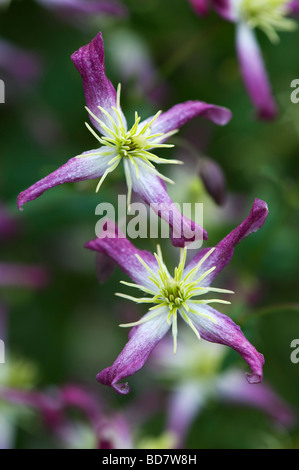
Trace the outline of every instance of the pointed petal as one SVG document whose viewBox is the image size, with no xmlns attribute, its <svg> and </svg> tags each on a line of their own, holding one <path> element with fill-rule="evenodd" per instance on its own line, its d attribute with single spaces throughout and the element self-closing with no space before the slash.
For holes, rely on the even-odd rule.
<svg viewBox="0 0 299 470">
<path fill-rule="evenodd" d="M 290 13 L 290 14 L 295 15 L 299 15 L 299 0 L 293 0 L 288 3 L 287 7 Z"/>
<path fill-rule="evenodd" d="M 200 16 L 205 16 L 208 12 L 210 7 L 209 2 L 209 0 L 189 0 L 189 2 L 192 6 L 195 12 Z"/>
<path fill-rule="evenodd" d="M 262 381 L 263 373 L 264 358 L 244 336 L 239 326 L 236 325 L 230 318 L 207 305 L 203 305 L 199 306 L 190 302 L 189 306 L 194 310 L 205 315 L 207 315 L 217 322 L 217 325 L 211 320 L 199 314 L 197 315 L 189 312 L 188 316 L 191 320 L 198 331 L 201 337 L 207 341 L 224 345 L 231 347 L 239 353 L 249 365 L 252 371 L 252 374 L 247 373 L 246 375 L 249 383 L 258 383 Z"/>
<path fill-rule="evenodd" d="M 228 21 L 235 22 L 237 22 L 240 18 L 240 12 L 239 8 L 242 1 L 243 0 L 211 0 L 212 2 L 213 7 L 218 14 Z"/>
<path fill-rule="evenodd" d="M 106 222 L 103 228 L 103 234 L 94 240 L 89 242 L 85 245 L 88 249 L 96 251 L 107 256 L 117 264 L 118 264 L 123 271 L 137 284 L 141 285 L 153 290 L 156 288 L 153 282 L 147 278 L 152 275 L 148 271 L 138 259 L 136 255 L 137 255 L 147 264 L 154 274 L 158 276 L 158 265 L 154 255 L 145 250 L 139 250 L 131 243 L 114 223 L 110 220 Z"/>
<path fill-rule="evenodd" d="M 235 229 L 216 245 L 214 252 L 203 263 L 196 276 L 197 280 L 205 272 L 215 266 L 216 268 L 207 276 L 201 281 L 200 286 L 206 287 L 210 285 L 219 272 L 223 270 L 225 266 L 229 263 L 233 255 L 235 246 L 246 237 L 260 229 L 263 225 L 268 215 L 268 208 L 266 203 L 256 198 L 247 218 Z M 191 271 L 208 252 L 211 248 L 206 248 L 197 253 L 186 268 L 184 275 Z"/>
<path fill-rule="evenodd" d="M 151 134 L 166 133 L 179 129 L 188 122 L 197 116 L 201 116 L 212 121 L 214 123 L 222 126 L 227 124 L 230 120 L 232 116 L 231 111 L 225 108 L 199 101 L 187 101 L 187 102 L 175 105 L 167 111 L 163 113 L 161 113 L 151 126 Z M 150 118 L 139 125 L 141 129 L 145 123 L 150 121 L 153 118 Z M 162 138 L 159 142 L 164 142 L 168 137 L 165 139 Z"/>
<path fill-rule="evenodd" d="M 72 60 L 80 74 L 82 79 L 86 103 L 88 108 L 95 116 L 101 120 L 111 129 L 111 122 L 107 116 L 97 107 L 100 106 L 117 120 L 117 116 L 111 107 L 117 107 L 117 94 L 112 84 L 105 74 L 105 57 L 102 33 L 99 33 L 90 43 L 82 47 L 71 56 Z M 106 135 L 106 133 L 97 120 L 90 116 L 91 121 L 96 129 L 98 129 L 102 134 Z M 126 120 L 122 114 L 124 124 Z"/>
<path fill-rule="evenodd" d="M 130 171 L 132 183 L 132 188 L 151 208 L 156 214 L 168 223 L 171 229 L 171 235 L 173 246 L 183 247 L 188 242 L 195 241 L 200 241 L 207 238 L 207 234 L 205 230 L 197 224 L 185 216 L 181 214 L 177 207 L 168 195 L 166 186 L 163 180 L 153 171 L 147 166 L 139 164 L 136 157 L 135 161 L 138 163 L 139 169 L 139 177 L 137 177 L 135 169 L 131 164 L 130 167 Z"/>
<path fill-rule="evenodd" d="M 108 149 L 104 148 L 99 149 L 86 152 L 80 156 L 72 158 L 69 160 L 62 166 L 24 191 L 19 194 L 17 202 L 18 208 L 21 210 L 24 204 L 37 198 L 43 194 L 47 190 L 51 188 L 64 183 L 82 181 L 100 177 L 104 173 L 108 166 L 109 162 L 115 153 L 106 154 Z"/>
<path fill-rule="evenodd" d="M 220 399 L 226 402 L 234 404 L 242 404 L 251 406 L 260 409 L 266 413 L 276 421 L 284 426 L 289 427 L 293 425 L 296 421 L 295 412 L 268 384 L 264 383 L 254 387 L 244 381 L 243 374 L 236 369 L 222 375 L 216 383 L 216 388 Z"/>
<path fill-rule="evenodd" d="M 245 24 L 241 22 L 237 27 L 237 34 L 236 38 L 237 52 L 241 69 L 241 72 L 245 86 L 253 104 L 257 110 L 258 116 L 259 117 L 266 120 L 275 118 L 277 113 L 277 106 L 272 94 L 271 87 L 262 56 L 254 31 Z"/>
<path fill-rule="evenodd" d="M 178 385 L 174 390 L 170 397 L 167 414 L 168 415 L 167 424 L 167 430 L 174 434 L 178 440 L 178 447 L 184 447 L 185 441 L 192 423 L 200 412 L 204 405 L 207 397 L 206 396 L 204 388 L 198 379 L 197 381 L 188 381 Z"/>
<path fill-rule="evenodd" d="M 97 375 L 97 379 L 101 384 L 111 386 L 118 394 L 128 394 L 130 390 L 128 383 L 119 383 L 119 381 L 134 374 L 143 367 L 150 354 L 157 344 L 165 335 L 171 326 L 167 322 L 167 317 L 168 309 L 162 306 L 160 315 L 148 321 L 133 329 L 128 342 L 112 366 L 105 369 Z M 147 315 L 151 315 L 150 311 Z"/>
</svg>

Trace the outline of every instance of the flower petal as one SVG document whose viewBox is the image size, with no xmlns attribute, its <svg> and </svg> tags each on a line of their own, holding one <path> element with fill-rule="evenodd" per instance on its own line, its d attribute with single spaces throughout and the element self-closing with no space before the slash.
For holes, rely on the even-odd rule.
<svg viewBox="0 0 299 470">
<path fill-rule="evenodd" d="M 118 2 L 114 0 L 88 0 L 90 1 L 82 0 L 38 0 L 38 3 L 45 7 L 67 16 L 68 15 L 94 15 L 102 13 L 117 16 L 125 16 L 127 12 L 126 8 Z"/>
<path fill-rule="evenodd" d="M 258 383 L 262 381 L 263 375 L 263 371 L 264 359 L 263 355 L 258 352 L 244 336 L 239 326 L 236 325 L 230 318 L 207 305 L 200 305 L 189 303 L 188 307 L 200 313 L 196 314 L 188 312 L 188 316 L 191 320 L 198 331 L 201 337 L 207 341 L 228 346 L 234 349 L 243 357 L 250 367 L 252 371 L 252 374 L 246 374 L 249 383 Z M 201 315 L 200 316 L 201 311 L 205 315 L 211 317 L 214 321 Z M 218 324 L 214 323 L 215 320 Z"/>
<path fill-rule="evenodd" d="M 173 245 L 179 247 L 183 247 L 187 242 L 200 241 L 207 238 L 207 234 L 205 230 L 197 224 L 185 216 L 181 214 L 176 206 L 169 196 L 167 192 L 166 184 L 150 167 L 139 164 L 137 157 L 135 160 L 139 168 L 139 176 L 137 177 L 135 168 L 130 162 L 127 166 L 130 172 L 132 184 L 132 188 L 151 208 L 156 214 L 168 223 L 171 229 L 171 237 Z"/>
<path fill-rule="evenodd" d="M 170 327 L 167 321 L 168 308 L 162 307 L 158 316 L 134 328 L 131 332 L 130 339 L 112 366 L 105 369 L 97 375 L 97 379 L 101 384 L 111 386 L 118 394 L 128 394 L 130 390 L 128 383 L 118 383 L 122 379 L 132 375 L 142 368 L 154 348 L 157 344 L 166 334 Z M 151 311 L 145 315 L 152 315 Z"/>
<path fill-rule="evenodd" d="M 246 24 L 240 23 L 237 27 L 237 34 L 236 38 L 237 52 L 241 69 L 241 72 L 246 89 L 258 113 L 258 117 L 268 120 L 276 117 L 277 113 L 277 106 L 272 94 L 271 88 L 260 49 L 253 30 L 249 28 Z"/>
<path fill-rule="evenodd" d="M 110 128 L 111 123 L 108 117 L 97 107 L 100 106 L 117 120 L 117 115 L 111 108 L 117 106 L 117 94 L 112 84 L 105 74 L 105 57 L 102 33 L 98 33 L 98 35 L 88 44 L 82 47 L 71 56 L 72 60 L 80 74 L 82 79 L 86 102 L 88 108 L 95 116 L 101 120 Z M 102 134 L 107 135 L 106 131 L 102 127 L 96 119 L 90 116 L 90 119 L 96 129 L 98 129 Z M 126 123 L 124 116 L 122 115 L 123 122 Z"/>
<path fill-rule="evenodd" d="M 213 7 L 217 13 L 225 19 L 229 21 L 236 22 L 240 17 L 240 12 L 239 8 L 242 1 L 243 0 L 212 0 L 212 3 Z"/>
<path fill-rule="evenodd" d="M 263 225 L 268 215 L 268 209 L 267 205 L 263 200 L 255 199 L 253 206 L 247 218 L 235 229 L 216 245 L 214 252 L 210 255 L 199 270 L 196 276 L 198 278 L 206 271 L 215 266 L 216 268 L 207 276 L 201 281 L 200 285 L 206 287 L 210 285 L 219 272 L 223 270 L 225 266 L 229 263 L 233 255 L 235 246 L 246 237 L 260 229 Z M 184 275 L 185 275 L 193 269 L 208 252 L 211 248 L 206 248 L 196 254 L 186 268 Z"/>
<path fill-rule="evenodd" d="M 205 16 L 208 12 L 210 7 L 209 2 L 209 0 L 189 0 L 189 2 L 192 6 L 195 12 L 200 16 Z"/>
<path fill-rule="evenodd" d="M 195 419 L 202 409 L 207 399 L 205 387 L 198 381 L 188 381 L 178 385 L 174 390 L 170 397 L 168 408 L 167 430 L 174 434 L 178 440 L 178 447 L 183 447 L 189 430 L 192 423 Z"/>
<path fill-rule="evenodd" d="M 287 7 L 290 13 L 291 14 L 295 15 L 299 15 L 299 0 L 293 0 L 288 3 Z"/>
<path fill-rule="evenodd" d="M 279 397 L 275 391 L 266 383 L 260 384 L 256 387 L 253 387 L 244 381 L 243 376 L 238 370 L 233 370 L 221 376 L 216 383 L 216 387 L 219 398 L 226 402 L 240 404 L 249 405 L 262 410 L 273 418 L 277 422 L 287 427 L 292 426 L 295 422 L 295 412 L 283 399 Z"/>
<path fill-rule="evenodd" d="M 214 123 L 222 126 L 227 124 L 230 120 L 232 116 L 231 111 L 226 108 L 199 101 L 186 101 L 188 102 L 181 103 L 174 106 L 164 113 L 161 113 L 151 126 L 151 130 L 152 134 L 163 133 L 167 133 L 178 129 L 197 116 L 201 116 L 212 121 Z M 152 117 L 140 124 L 140 128 L 142 128 L 144 123 L 148 122 Z M 165 139 L 161 138 L 160 142 L 164 142 L 168 137 Z"/>
<path fill-rule="evenodd" d="M 156 275 L 158 270 L 158 264 L 153 254 L 145 250 L 139 250 L 131 243 L 114 223 L 110 220 L 105 223 L 103 229 L 103 233 L 96 239 L 87 243 L 85 247 L 103 254 L 107 256 L 117 264 L 118 264 L 123 271 L 137 284 L 142 285 L 150 289 L 155 290 L 155 285 L 148 278 L 150 275 L 147 270 L 137 258 L 136 254 L 144 261 Z"/>
<path fill-rule="evenodd" d="M 113 158 L 114 154 L 112 151 L 107 156 L 107 148 L 102 148 L 86 152 L 77 157 L 74 157 L 69 160 L 62 166 L 24 191 L 19 194 L 17 202 L 18 208 L 21 209 L 24 204 L 37 198 L 43 194 L 47 190 L 51 188 L 64 183 L 82 181 L 97 178 L 103 175 L 108 166 L 109 161 Z"/>
<path fill-rule="evenodd" d="M 202 180 L 208 193 L 214 200 L 218 205 L 222 205 L 225 203 L 227 195 L 226 182 L 226 178 L 224 173 L 222 169 L 218 163 L 212 159 L 204 157 L 200 159 L 199 165 L 199 173 Z"/>
</svg>

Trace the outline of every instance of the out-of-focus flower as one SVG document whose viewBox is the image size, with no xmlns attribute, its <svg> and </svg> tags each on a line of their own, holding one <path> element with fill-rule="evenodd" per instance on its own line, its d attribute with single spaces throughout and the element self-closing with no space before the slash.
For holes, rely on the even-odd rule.
<svg viewBox="0 0 299 470">
<path fill-rule="evenodd" d="M 165 433 L 158 437 L 142 436 L 139 429 L 141 423 L 151 415 L 142 407 L 142 414 L 137 409 L 139 405 L 138 400 L 132 405 L 119 412 L 111 411 L 105 402 L 101 399 L 96 398 L 88 388 L 75 384 L 69 384 L 59 387 L 55 387 L 41 392 L 34 389 L 26 390 L 25 388 L 9 386 L 8 382 L 2 381 L 0 388 L 0 402 L 14 405 L 14 410 L 33 410 L 41 417 L 46 428 L 55 438 L 60 447 L 75 448 L 120 449 L 147 448 L 174 448 L 176 443 L 176 437 L 169 432 Z M 151 409 L 151 397 L 146 396 L 146 406 Z M 70 413 L 72 410 L 77 412 L 75 417 Z M 12 447 L 13 442 L 11 441 L 8 447 Z"/>
<path fill-rule="evenodd" d="M 29 393 L 35 384 L 37 376 L 37 371 L 34 365 L 31 363 L 22 359 L 16 359 L 7 354 L 6 355 L 5 364 L 1 364 L 0 369 L 0 449 L 8 449 L 13 447 L 15 440 L 17 428 L 17 423 L 22 422 L 29 417 L 27 411 L 23 408 L 13 406 L 5 400 L 2 400 L 1 391 L 5 388 L 14 387 L 20 389 Z M 0 318 L 0 328 L 2 327 Z"/>
<path fill-rule="evenodd" d="M 42 392 L 34 390 L 27 390 L 20 388 L 5 387 L 5 386 L 0 387 L 0 399 L 26 409 L 33 409 L 39 414 L 48 430 L 65 446 L 69 447 L 114 448 L 131 448 L 129 440 L 130 433 L 126 422 L 118 417 L 114 417 L 110 416 L 110 421 L 104 415 L 101 405 L 98 403 L 90 392 L 79 386 L 74 384 L 68 384 L 60 388 L 56 388 Z M 75 409 L 81 413 L 86 422 L 86 427 L 80 420 L 76 422 L 67 414 L 70 409 Z"/>
<path fill-rule="evenodd" d="M 201 157 L 199 164 L 199 173 L 207 191 L 214 200 L 218 205 L 222 205 L 225 203 L 227 194 L 226 191 L 226 182 L 224 174 L 220 166 L 213 160 L 209 158 Z"/>
<path fill-rule="evenodd" d="M 181 259 L 179 267 L 175 269 L 174 278 L 170 275 L 164 263 L 160 250 L 153 256 L 150 252 L 137 250 L 111 223 L 110 232 L 105 231 L 106 236 L 87 243 L 86 247 L 110 256 L 136 284 L 124 282 L 124 284 L 141 290 L 153 297 L 136 298 L 123 294 L 117 294 L 122 297 L 141 303 L 151 303 L 155 304 L 141 320 L 124 326 L 134 327 L 131 331 L 129 341 L 112 366 L 99 373 L 96 379 L 101 383 L 112 387 L 120 394 L 127 394 L 130 390 L 127 383 L 118 383 L 124 378 L 132 375 L 143 367 L 153 349 L 172 327 L 172 332 L 175 352 L 177 343 L 177 318 L 179 314 L 195 333 L 199 337 L 211 342 L 227 345 L 236 350 L 246 361 L 252 370 L 252 374 L 247 374 L 247 378 L 250 383 L 259 383 L 262 379 L 262 369 L 264 362 L 264 358 L 247 340 L 237 325 L 229 318 L 211 307 L 210 303 L 230 303 L 217 299 L 198 300 L 196 297 L 212 292 L 221 293 L 231 293 L 231 291 L 210 287 L 215 277 L 231 260 L 236 245 L 247 236 L 262 227 L 268 215 L 268 209 L 266 203 L 260 200 L 256 199 L 248 217 L 235 229 L 229 234 L 214 248 L 206 248 L 197 253 L 185 268 L 186 249 L 181 250 Z"/>
<path fill-rule="evenodd" d="M 222 346 L 203 343 L 193 343 L 191 338 L 186 335 L 176 358 L 171 354 L 170 344 L 166 341 L 161 342 L 154 352 L 152 359 L 152 366 L 162 380 L 171 381 L 172 387 L 168 408 L 167 428 L 173 436 L 177 436 L 178 445 L 183 448 L 191 424 L 204 408 L 206 403 L 211 400 L 217 400 L 230 405 L 241 405 L 254 407 L 263 411 L 278 424 L 288 428 L 294 425 L 296 419 L 294 410 L 266 383 L 253 386 L 244 381 L 242 371 L 234 367 L 222 371 L 222 365 L 226 356 L 226 351 Z"/>
<path fill-rule="evenodd" d="M 210 6 L 210 0 L 188 0 L 191 5 L 196 13 L 200 16 L 204 16 L 209 12 Z"/>
<path fill-rule="evenodd" d="M 6 263 L 0 263 L 0 286 L 16 286 L 23 287 L 32 288 L 36 289 L 44 287 L 48 284 L 49 277 L 45 269 L 41 267 L 35 266 L 30 266 L 18 264 Z"/>
<path fill-rule="evenodd" d="M 91 17 L 95 15 L 105 14 L 120 17 L 125 17 L 128 13 L 127 8 L 120 2 L 116 0 L 36 0 L 40 5 L 52 11 L 63 18 L 68 20 L 73 19 L 82 19 L 82 16 Z"/>
<path fill-rule="evenodd" d="M 288 4 L 288 5 L 290 12 L 294 15 L 299 15 L 299 0 L 291 0 Z"/>
<path fill-rule="evenodd" d="M 148 46 L 141 36 L 134 32 L 128 29 L 121 28 L 110 34 L 109 41 L 109 47 L 108 51 L 111 64 L 127 88 L 131 85 L 134 96 L 146 98 L 153 102 L 160 102 L 167 96 L 168 92 L 166 84 L 160 74 L 158 69 L 155 65 Z"/>
<path fill-rule="evenodd" d="M 20 229 L 19 224 L 15 217 L 12 216 L 6 208 L 4 204 L 0 202 L 0 240 L 8 240 L 16 236 L 18 232 Z"/>
<path fill-rule="evenodd" d="M 17 286 L 38 289 L 44 287 L 49 281 L 49 277 L 47 271 L 42 267 L 25 265 L 21 264 L 7 263 L 0 262 L 0 287 Z M 0 239 L 9 240 L 12 236 L 16 236 L 20 228 L 19 224 L 13 216 L 12 217 L 3 204 L 0 204 Z"/>
<path fill-rule="evenodd" d="M 294 20 L 288 17 L 289 14 L 298 12 L 298 2 L 291 2 L 288 0 L 211 0 L 216 11 L 226 20 L 236 23 L 237 30 L 236 35 L 236 39 L 237 53 L 240 65 L 241 72 L 246 89 L 257 111 L 259 117 L 263 119 L 273 119 L 277 113 L 277 106 L 274 98 L 272 94 L 271 87 L 260 49 L 253 29 L 257 28 L 261 29 L 274 44 L 279 41 L 278 31 L 292 31 L 296 28 L 296 24 Z"/>
<path fill-rule="evenodd" d="M 30 85 L 34 84 L 41 74 L 41 68 L 40 61 L 36 54 L 23 49 L 1 38 L 0 39 L 0 69 L 6 74 L 14 79 L 18 84 L 18 86 Z"/>
<path fill-rule="evenodd" d="M 173 243 L 179 246 L 184 245 L 186 239 L 191 240 L 196 232 L 196 239 L 207 237 L 206 233 L 198 226 L 187 218 L 181 215 L 168 195 L 164 181 L 172 182 L 166 177 L 159 173 L 154 164 L 182 163 L 175 160 L 166 159 L 156 156 L 152 151 L 156 149 L 172 147 L 164 142 L 181 127 L 196 116 L 202 116 L 220 125 L 226 124 L 231 119 L 231 114 L 228 109 L 208 104 L 198 101 L 189 101 L 175 106 L 163 114 L 159 111 L 155 116 L 140 122 L 141 118 L 135 112 L 135 122 L 129 131 L 120 104 L 120 86 L 116 92 L 112 84 L 105 74 L 103 35 L 99 33 L 89 44 L 81 48 L 72 55 L 72 59 L 82 78 L 88 113 L 93 125 L 104 137 L 99 136 L 87 122 L 87 127 L 96 139 L 102 144 L 100 148 L 86 152 L 71 159 L 60 168 L 33 185 L 18 195 L 18 206 L 20 210 L 25 203 L 37 198 L 47 190 L 62 183 L 81 181 L 91 179 L 100 178 L 97 188 L 97 192 L 108 174 L 115 170 L 119 164 L 123 162 L 128 190 L 128 204 L 130 204 L 132 190 L 138 193 L 147 204 L 154 204 L 153 209 L 171 225 Z M 183 238 L 176 237 L 173 233 L 177 228 L 176 233 L 183 233 Z M 173 210 L 171 221 L 169 216 L 169 205 Z M 165 209 L 161 209 L 162 204 Z"/>
</svg>

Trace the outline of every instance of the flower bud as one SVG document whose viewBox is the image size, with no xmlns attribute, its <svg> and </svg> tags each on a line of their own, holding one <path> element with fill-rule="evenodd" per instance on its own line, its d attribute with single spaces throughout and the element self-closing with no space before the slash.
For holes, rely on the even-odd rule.
<svg viewBox="0 0 299 470">
<path fill-rule="evenodd" d="M 201 177 L 207 191 L 214 200 L 218 205 L 224 205 L 226 198 L 226 183 L 225 176 L 221 168 L 214 160 L 207 158 L 200 159 L 201 160 L 199 173 Z"/>
</svg>

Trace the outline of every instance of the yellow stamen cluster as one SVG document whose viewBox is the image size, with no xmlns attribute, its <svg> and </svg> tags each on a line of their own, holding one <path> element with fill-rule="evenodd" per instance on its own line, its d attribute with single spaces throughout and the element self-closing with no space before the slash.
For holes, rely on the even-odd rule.
<svg viewBox="0 0 299 470">
<path fill-rule="evenodd" d="M 293 31 L 297 26 L 294 20 L 286 17 L 289 12 L 288 6 L 289 0 L 243 0 L 240 7 L 241 9 L 241 15 L 243 18 L 251 28 L 260 28 L 269 37 L 270 41 L 277 43 L 279 40 L 278 31 Z"/>
<path fill-rule="evenodd" d="M 205 271 L 199 276 L 197 276 L 199 270 L 210 255 L 214 252 L 215 248 L 213 248 L 206 253 L 195 267 L 184 275 L 184 271 L 187 253 L 187 248 L 181 249 L 181 257 L 179 265 L 175 269 L 173 278 L 169 273 L 164 263 L 160 247 L 158 246 L 155 256 L 158 266 L 157 274 L 152 270 L 139 255 L 136 255 L 141 264 L 145 267 L 149 274 L 148 278 L 153 284 L 153 289 L 149 289 L 141 285 L 120 281 L 125 285 L 139 289 L 153 297 L 137 298 L 121 293 L 115 294 L 120 297 L 131 300 L 137 303 L 154 303 L 155 305 L 149 309 L 152 313 L 136 322 L 119 326 L 126 327 L 130 327 L 137 326 L 154 318 L 163 313 L 168 309 L 167 322 L 172 325 L 172 331 L 175 353 L 177 346 L 177 313 L 179 313 L 194 332 L 200 340 L 200 336 L 189 315 L 190 313 L 204 317 L 217 324 L 215 318 L 203 311 L 198 311 L 191 307 L 195 304 L 200 304 L 205 305 L 215 303 L 230 304 L 230 302 L 218 299 L 214 299 L 198 300 L 194 298 L 210 292 L 225 293 L 234 293 L 228 290 L 209 287 L 204 287 L 200 286 L 201 282 L 212 272 L 217 268 L 215 266 Z"/>
<path fill-rule="evenodd" d="M 153 163 L 162 164 L 182 164 L 182 161 L 161 158 L 150 152 L 151 149 L 166 148 L 171 148 L 175 145 L 160 143 L 178 132 L 176 130 L 166 133 L 160 133 L 152 134 L 150 129 L 161 113 L 161 110 L 151 119 L 140 125 L 141 118 L 135 111 L 135 121 L 131 129 L 127 130 L 126 124 L 123 119 L 120 104 L 120 84 L 117 90 L 117 106 L 111 108 L 113 113 L 109 113 L 99 105 L 98 107 L 101 113 L 107 117 L 109 125 L 105 123 L 94 114 L 90 109 L 86 108 L 91 117 L 96 121 L 105 132 L 106 136 L 99 136 L 89 124 L 85 123 L 87 128 L 92 134 L 103 146 L 107 147 L 107 156 L 110 152 L 115 155 L 109 162 L 106 170 L 97 185 L 96 192 L 98 192 L 107 175 L 116 169 L 122 159 L 124 162 L 124 167 L 128 191 L 128 205 L 130 204 L 132 185 L 132 178 L 129 163 L 135 170 L 137 179 L 139 176 L 140 167 L 145 166 L 161 178 L 166 181 L 173 184 L 174 182 L 157 171 Z M 98 155 L 95 153 L 86 155 Z"/>
</svg>

